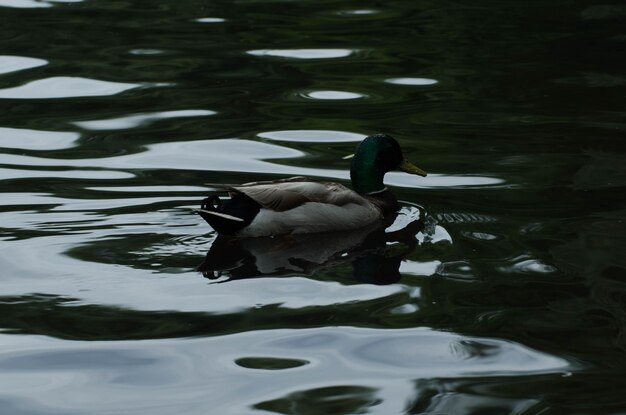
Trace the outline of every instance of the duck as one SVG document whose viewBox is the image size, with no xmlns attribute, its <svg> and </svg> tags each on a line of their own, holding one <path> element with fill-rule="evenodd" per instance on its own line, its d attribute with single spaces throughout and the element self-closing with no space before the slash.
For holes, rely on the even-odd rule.
<svg viewBox="0 0 626 415">
<path fill-rule="evenodd" d="M 400 208 L 397 198 L 384 184 L 384 175 L 390 171 L 397 170 L 425 177 L 426 172 L 405 159 L 399 143 L 388 134 L 374 134 L 367 137 L 358 144 L 354 154 L 345 158 L 351 158 L 350 176 L 352 189 L 338 183 L 317 181 L 303 176 L 299 176 L 270 181 L 251 182 L 237 185 L 229 184 L 206 184 L 219 190 L 228 192 L 229 198 L 223 199 L 213 194 L 202 200 L 200 209 L 195 210 L 218 234 L 239 237 L 256 237 L 346 231 L 369 226 L 395 214 Z"/>
</svg>

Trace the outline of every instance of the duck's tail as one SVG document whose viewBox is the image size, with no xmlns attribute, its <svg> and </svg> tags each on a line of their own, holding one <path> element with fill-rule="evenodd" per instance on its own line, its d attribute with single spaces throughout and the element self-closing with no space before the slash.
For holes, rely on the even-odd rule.
<svg viewBox="0 0 626 415">
<path fill-rule="evenodd" d="M 245 220 L 239 217 L 224 213 L 221 201 L 218 196 L 212 195 L 202 200 L 200 209 L 195 210 L 211 227 L 219 233 L 228 234 L 234 233 L 245 226 Z"/>
<path fill-rule="evenodd" d="M 259 212 L 262 206 L 243 193 L 231 192 L 231 198 L 222 201 L 218 196 L 212 195 L 204 199 L 201 203 L 201 208 L 196 211 L 209 225 L 219 233 L 229 235 L 235 234 L 250 224 Z"/>
</svg>

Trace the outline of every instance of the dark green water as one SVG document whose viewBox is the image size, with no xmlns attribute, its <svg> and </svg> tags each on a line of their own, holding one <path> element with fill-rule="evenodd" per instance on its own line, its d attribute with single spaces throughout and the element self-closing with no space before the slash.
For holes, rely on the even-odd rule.
<svg viewBox="0 0 626 415">
<path fill-rule="evenodd" d="M 0 0 L 0 325 L 0 413 L 13 414 L 357 414 L 625 414 L 623 378 L 626 371 L 626 6 L 619 2 L 575 1 L 206 1 Z M 192 210 L 208 192 L 207 182 L 243 182 L 303 175 L 346 182 L 348 162 L 342 159 L 364 135 L 384 131 L 397 137 L 409 158 L 431 174 L 426 178 L 390 173 L 386 181 L 405 206 L 396 224 L 384 235 L 338 235 L 290 241 L 260 241 L 222 247 L 210 228 Z"/>
</svg>

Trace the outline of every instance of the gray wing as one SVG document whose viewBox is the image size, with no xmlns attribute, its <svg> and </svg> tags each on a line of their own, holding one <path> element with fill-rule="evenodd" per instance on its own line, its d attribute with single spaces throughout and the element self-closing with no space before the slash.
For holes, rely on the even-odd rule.
<svg viewBox="0 0 626 415">
<path fill-rule="evenodd" d="M 368 203 L 366 199 L 342 185 L 335 183 L 324 183 L 293 180 L 295 181 L 285 181 L 266 184 L 250 184 L 238 186 L 233 186 L 232 189 L 245 194 L 254 200 L 265 208 L 277 211 L 283 211 L 290 210 L 309 202 L 313 202 L 337 205 L 342 206 L 352 202 L 361 205 Z"/>
<path fill-rule="evenodd" d="M 260 185 L 265 185 L 281 183 L 288 182 L 295 182 L 312 181 L 311 179 L 305 176 L 295 176 L 293 177 L 285 178 L 281 179 L 264 181 L 251 182 L 242 184 L 234 184 L 212 183 L 203 183 L 206 185 L 217 189 L 226 190 L 231 190 L 234 188 L 253 186 Z"/>
</svg>

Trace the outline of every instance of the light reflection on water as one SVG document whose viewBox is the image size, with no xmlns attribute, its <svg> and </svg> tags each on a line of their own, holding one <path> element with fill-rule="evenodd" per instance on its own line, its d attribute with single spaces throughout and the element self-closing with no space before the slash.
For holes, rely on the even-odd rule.
<svg viewBox="0 0 626 415">
<path fill-rule="evenodd" d="M 82 410 L 81 397 L 94 396 L 90 404 L 113 411 L 131 411 L 136 414 L 154 410 L 151 404 L 155 389 L 167 388 L 171 397 L 168 404 L 157 411 L 164 414 L 172 405 L 200 401 L 211 402 L 212 411 L 246 411 L 251 407 L 325 384 L 326 388 L 360 384 L 373 389 L 382 399 L 379 409 L 399 413 L 414 394 L 410 379 L 416 375 L 423 378 L 497 376 L 503 374 L 533 375 L 564 372 L 568 367 L 564 361 L 511 343 L 477 338 L 462 339 L 454 335 L 421 329 L 380 331 L 369 329 L 343 328 L 323 328 L 307 330 L 263 330 L 247 333 L 182 341 L 165 339 L 140 342 L 62 342 L 35 336 L 19 343 L 20 351 L 0 353 L 0 367 L 4 373 L 16 377 L 11 400 L 16 405 L 23 405 L 34 410 L 47 405 L 51 410 L 71 413 Z M 245 359 L 270 358 L 308 362 L 303 366 L 278 370 L 250 369 L 239 366 L 235 362 Z M 189 413 L 205 413 L 207 406 L 192 405 L 185 410 Z M 220 378 L 220 391 L 204 386 L 213 378 Z M 488 350 L 490 357 L 487 361 L 477 357 L 482 348 Z M 8 345 L 18 346 L 13 337 L 3 336 Z M 40 377 L 42 366 L 46 377 Z"/>
<path fill-rule="evenodd" d="M 302 94 L 304 97 L 313 99 L 322 100 L 350 100 L 363 98 L 366 96 L 358 93 L 343 91 L 337 91 L 328 90 L 324 91 L 312 91 Z"/>
<path fill-rule="evenodd" d="M 544 2 L 540 5 L 442 4 L 403 1 L 372 9 L 366 4 L 298 2 L 161 2 L 156 6 L 131 2 L 0 0 L 3 19 L 0 35 L 6 41 L 0 59 L 0 262 L 2 289 L 0 300 L 0 412 L 21 414 L 126 413 L 245 413 L 256 409 L 272 413 L 619 413 L 626 403 L 615 389 L 624 372 L 624 250 L 623 57 L 623 6 Z M 385 131 L 399 139 L 406 157 L 430 173 L 425 179 L 393 172 L 385 180 L 403 204 L 399 217 L 386 231 L 239 242 L 225 245 L 193 211 L 212 188 L 209 183 L 236 183 L 298 175 L 348 183 L 349 162 L 343 159 L 364 136 Z"/>
<path fill-rule="evenodd" d="M 260 50 L 254 50 L 248 51 L 249 54 L 262 57 L 275 57 L 295 59 L 335 59 L 348 57 L 354 53 L 355 51 L 348 49 L 290 49 L 292 50 L 284 49 L 262 49 Z"/>
<path fill-rule="evenodd" d="M 106 131 L 113 130 L 120 130 L 133 128 L 146 125 L 152 122 L 164 119 L 175 118 L 194 117 L 209 116 L 217 113 L 213 111 L 196 109 L 198 110 L 186 110 L 166 111 L 150 113 L 126 115 L 118 118 L 114 118 L 103 120 L 95 120 L 74 122 L 75 125 L 84 129 L 97 131 L 102 130 Z"/>
<path fill-rule="evenodd" d="M 291 142 L 358 142 L 364 139 L 366 135 L 342 131 L 322 130 L 284 130 L 280 131 L 271 131 L 258 133 L 257 136 L 263 138 L 280 141 Z"/>
<path fill-rule="evenodd" d="M 273 160 L 305 157 L 306 155 L 299 151 L 271 144 L 239 139 L 218 139 L 207 141 L 178 142 L 149 145 L 145 151 L 135 154 L 108 157 L 99 159 L 59 159 L 12 155 L 0 155 L 0 162 L 9 165 L 55 166 L 83 168 L 87 167 L 110 168 L 124 170 L 145 169 L 167 169 L 178 170 L 182 164 L 188 170 L 211 171 L 232 171 L 232 160 L 237 159 L 237 172 L 260 173 L 282 175 L 301 175 L 315 177 L 327 177 L 345 180 L 349 179 L 349 173 L 346 169 L 340 170 L 295 167 L 264 160 L 269 158 Z M 497 178 L 463 175 L 456 176 L 434 173 L 425 178 L 416 179 L 403 173 L 390 172 L 386 177 L 387 183 L 397 186 L 423 188 L 456 187 L 472 186 L 477 187 L 500 185 L 503 181 Z M 116 127 L 118 122 L 128 122 L 128 120 L 112 121 Z"/>
<path fill-rule="evenodd" d="M 27 129 L 23 129 L 0 127 L 0 134 L 2 138 L 1 148 L 12 148 L 28 150 L 58 150 L 74 146 L 80 135 L 79 133 L 66 131 L 68 132 L 43 131 Z"/>
<path fill-rule="evenodd" d="M 6 74 L 12 72 L 33 68 L 41 66 L 48 64 L 48 61 L 41 59 L 28 57 L 16 56 L 0 56 L 0 74 Z"/>
<path fill-rule="evenodd" d="M 114 95 L 130 89 L 141 87 L 136 84 L 114 82 L 83 78 L 84 77 L 74 77 L 62 76 L 36 80 L 20 86 L 9 88 L 0 89 L 0 98 L 9 99 L 38 99 L 61 98 Z"/>
<path fill-rule="evenodd" d="M 438 83 L 438 81 L 434 79 L 424 78 L 391 78 L 384 81 L 391 84 L 406 85 L 412 85 L 416 86 L 423 85 L 433 85 Z"/>
</svg>

